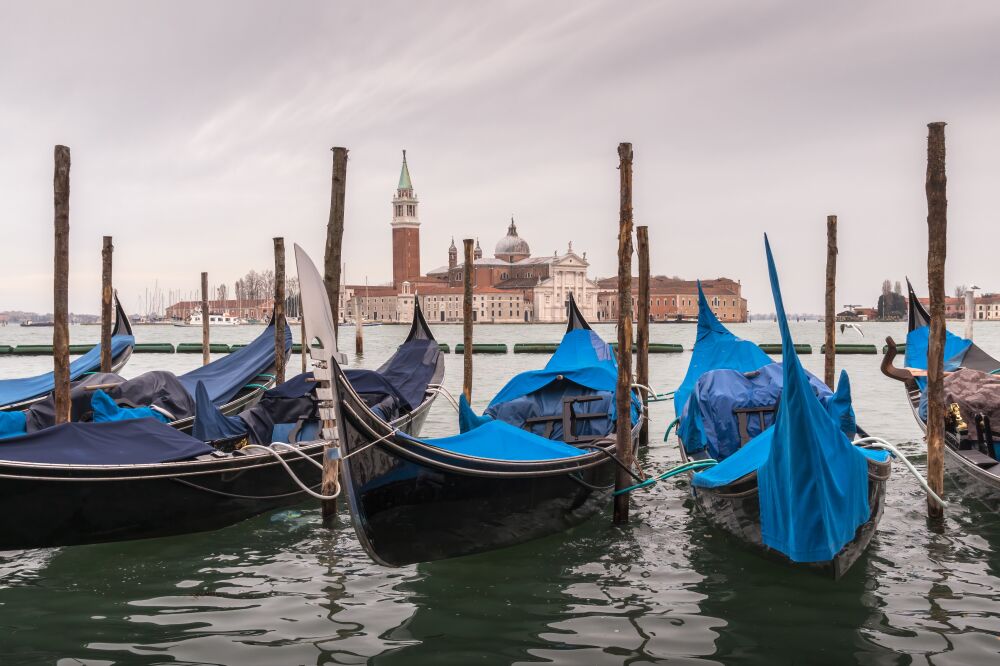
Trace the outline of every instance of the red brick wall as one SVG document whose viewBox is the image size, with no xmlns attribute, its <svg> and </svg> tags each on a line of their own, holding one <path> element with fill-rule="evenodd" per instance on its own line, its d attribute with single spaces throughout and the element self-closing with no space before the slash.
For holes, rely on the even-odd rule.
<svg viewBox="0 0 1000 666">
<path fill-rule="evenodd" d="M 420 277 L 419 229 L 411 227 L 397 227 L 392 230 L 393 258 L 393 283 L 397 288 L 404 281 Z"/>
</svg>

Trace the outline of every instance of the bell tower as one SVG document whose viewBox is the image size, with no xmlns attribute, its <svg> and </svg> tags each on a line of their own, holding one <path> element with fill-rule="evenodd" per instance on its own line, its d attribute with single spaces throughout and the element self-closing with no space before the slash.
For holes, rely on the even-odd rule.
<svg viewBox="0 0 1000 666">
<path fill-rule="evenodd" d="M 397 191 L 392 201 L 393 208 L 392 227 L 393 267 L 393 284 L 398 290 L 403 283 L 420 277 L 419 225 L 418 206 L 419 202 L 414 193 L 406 159 L 406 151 L 403 149 L 403 159 Z"/>
</svg>

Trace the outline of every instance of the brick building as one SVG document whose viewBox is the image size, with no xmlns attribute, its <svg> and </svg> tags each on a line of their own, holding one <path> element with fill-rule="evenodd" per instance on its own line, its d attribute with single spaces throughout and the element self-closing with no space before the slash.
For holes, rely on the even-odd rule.
<svg viewBox="0 0 1000 666">
<path fill-rule="evenodd" d="M 650 320 L 656 322 L 696 320 L 698 315 L 697 281 L 653 275 L 650 279 Z M 721 322 L 747 322 L 747 300 L 741 296 L 741 283 L 723 277 L 714 279 L 702 280 L 702 287 L 711 308 Z M 617 277 L 600 280 L 597 313 L 598 321 L 617 321 L 618 306 Z M 633 313 L 636 313 L 636 297 L 638 293 L 638 278 L 632 277 Z"/>
</svg>

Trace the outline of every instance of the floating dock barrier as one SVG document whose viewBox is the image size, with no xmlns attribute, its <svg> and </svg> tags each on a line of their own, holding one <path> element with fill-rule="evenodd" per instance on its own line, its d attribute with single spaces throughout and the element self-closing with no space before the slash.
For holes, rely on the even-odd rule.
<svg viewBox="0 0 1000 666">
<path fill-rule="evenodd" d="M 680 353 L 684 352 L 682 344 L 666 343 L 649 343 L 649 354 L 664 353 Z M 608 343 L 612 349 L 617 352 L 617 342 Z M 637 345 L 633 343 L 632 350 L 633 354 L 637 352 Z"/>
<path fill-rule="evenodd" d="M 839 343 L 835 345 L 835 354 L 877 354 L 878 352 L 877 347 L 873 344 L 858 344 L 854 343 L 850 344 L 843 344 Z M 825 345 L 822 345 L 820 353 L 825 353 Z"/>
<path fill-rule="evenodd" d="M 179 343 L 176 348 L 177 353 L 202 353 L 202 343 Z M 229 345 L 222 343 L 210 343 L 209 349 L 210 353 L 229 353 L 231 350 Z"/>
<path fill-rule="evenodd" d="M 446 343 L 439 343 L 439 350 L 442 352 L 446 353 L 450 353 L 450 346 Z"/>
<path fill-rule="evenodd" d="M 897 353 L 905 353 L 906 347 L 906 343 L 897 343 L 896 346 Z M 883 345 L 882 350 L 883 355 L 888 352 L 888 345 Z"/>
<path fill-rule="evenodd" d="M 133 351 L 136 353 L 152 353 L 171 354 L 175 353 L 175 349 L 172 343 L 142 343 L 140 344 L 135 344 Z"/>
<path fill-rule="evenodd" d="M 508 348 L 506 344 L 502 343 L 473 343 L 472 348 L 472 353 L 503 354 L 508 353 Z M 455 353 L 460 354 L 464 353 L 464 343 L 458 343 L 455 347 Z"/>
<path fill-rule="evenodd" d="M 758 346 L 766 353 L 772 355 L 780 355 L 782 352 L 782 345 L 779 343 L 765 343 Z M 793 344 L 797 354 L 802 355 L 812 354 L 813 352 L 811 345 L 807 343 Z"/>
<path fill-rule="evenodd" d="M 9 345 L 0 345 L 0 354 L 9 354 L 13 351 L 13 347 Z"/>
<path fill-rule="evenodd" d="M 558 346 L 558 343 L 516 343 L 513 347 L 513 353 L 517 354 L 524 353 L 553 353 Z"/>
</svg>

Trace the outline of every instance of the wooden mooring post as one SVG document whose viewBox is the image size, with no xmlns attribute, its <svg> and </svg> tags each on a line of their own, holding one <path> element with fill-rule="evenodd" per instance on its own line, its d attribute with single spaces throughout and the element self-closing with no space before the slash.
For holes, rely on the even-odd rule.
<svg viewBox="0 0 1000 666">
<path fill-rule="evenodd" d="M 830 389 L 834 391 L 835 373 L 835 341 L 836 337 L 835 326 L 836 320 L 835 297 L 837 250 L 837 215 L 827 215 L 827 247 L 826 270 L 825 299 L 825 354 L 824 381 Z"/>
<path fill-rule="evenodd" d="M 342 247 L 344 224 L 348 149 L 343 147 L 335 147 L 331 149 L 333 153 L 333 165 L 331 189 L 331 202 L 324 258 L 324 281 L 331 307 L 335 333 L 339 331 L 340 314 L 339 310 L 341 283 Z"/>
<path fill-rule="evenodd" d="M 649 327 L 650 293 L 650 265 L 648 231 L 648 226 L 636 226 L 636 233 L 638 261 L 637 328 L 636 340 L 637 344 L 636 365 L 636 382 L 643 387 L 649 387 Z M 649 433 L 648 406 L 648 396 L 646 390 L 640 389 L 643 405 L 643 419 L 639 434 L 639 445 L 644 447 L 648 445 Z"/>
<path fill-rule="evenodd" d="M 112 352 L 111 348 L 112 326 L 112 300 L 113 295 L 112 278 L 113 252 L 113 242 L 111 236 L 104 236 L 102 248 L 102 282 L 101 305 L 101 333 L 100 344 L 101 348 L 100 367 L 102 373 L 110 373 L 112 369 Z"/>
<path fill-rule="evenodd" d="M 463 277 L 464 295 L 463 318 L 463 391 L 467 401 L 471 404 L 473 375 L 473 325 L 474 321 L 473 306 L 474 251 L 474 239 L 464 239 L 464 260 Z"/>
<path fill-rule="evenodd" d="M 54 151 L 54 305 L 53 350 L 55 416 L 56 424 L 70 421 L 70 392 L 68 306 L 69 238 L 69 209 L 71 156 L 69 146 L 56 145 Z"/>
<path fill-rule="evenodd" d="M 353 315 L 355 322 L 355 343 L 356 353 L 358 356 L 363 355 L 364 351 L 363 328 L 363 320 L 360 308 L 360 300 L 356 293 L 351 300 Z"/>
<path fill-rule="evenodd" d="M 943 494 L 945 412 L 943 378 L 944 373 L 943 358 L 945 335 L 945 305 L 944 272 L 946 255 L 947 219 L 947 191 L 945 135 L 945 122 L 933 122 L 928 125 L 927 170 L 925 187 L 928 210 L 928 280 L 930 303 L 930 325 L 927 366 L 927 463 L 928 485 L 939 497 Z M 939 519 L 943 514 L 943 508 L 928 496 L 928 516 Z"/>
<path fill-rule="evenodd" d="M 618 420 L 616 428 L 616 456 L 625 466 L 631 466 L 633 457 L 630 415 L 631 411 L 632 312 L 631 277 L 633 219 L 632 214 L 632 173 L 633 151 L 631 143 L 622 143 L 618 146 L 620 179 L 620 212 L 618 246 L 618 376 L 616 388 L 616 411 Z M 623 493 L 614 497 L 613 524 L 626 524 L 629 520 L 629 493 Z M 616 470 L 615 490 L 621 490 L 632 484 L 632 477 L 619 466 Z"/>
<path fill-rule="evenodd" d="M 285 338 L 285 256 L 284 239 L 276 236 L 273 240 L 275 265 L 274 274 L 274 293 L 273 320 L 275 327 L 275 372 L 277 384 L 284 383 L 286 371 Z"/>
<path fill-rule="evenodd" d="M 201 272 L 201 300 L 202 322 L 202 349 L 203 365 L 210 364 L 210 326 L 208 284 L 208 272 Z"/>
</svg>

